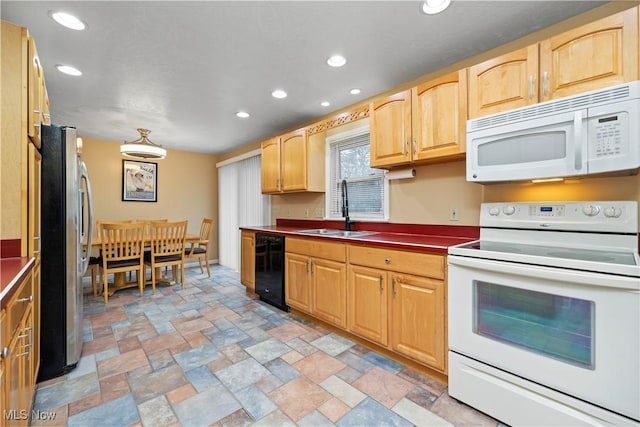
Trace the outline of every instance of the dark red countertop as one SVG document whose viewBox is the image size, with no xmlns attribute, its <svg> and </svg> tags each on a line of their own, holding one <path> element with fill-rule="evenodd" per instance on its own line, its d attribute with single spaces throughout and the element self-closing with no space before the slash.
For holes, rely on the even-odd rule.
<svg viewBox="0 0 640 427">
<path fill-rule="evenodd" d="M 348 237 L 332 235 L 321 235 L 300 233 L 304 230 L 320 228 L 343 229 L 344 224 L 340 221 L 294 220 L 278 220 L 276 225 L 239 227 L 242 229 L 291 236 L 329 240 L 368 245 L 447 254 L 448 247 L 477 240 L 479 236 L 479 227 L 466 226 L 374 223 L 356 223 L 352 229 L 359 231 L 368 231 L 372 234 Z"/>
<path fill-rule="evenodd" d="M 26 257 L 15 257 L 13 258 L 6 258 L 0 259 L 0 306 L 4 307 L 13 294 L 16 290 L 19 283 L 21 283 L 24 278 L 35 263 L 35 259 Z"/>
</svg>

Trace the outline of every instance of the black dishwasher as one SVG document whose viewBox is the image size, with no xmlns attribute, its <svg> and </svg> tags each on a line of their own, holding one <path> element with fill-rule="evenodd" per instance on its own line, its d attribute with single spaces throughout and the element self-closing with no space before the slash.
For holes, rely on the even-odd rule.
<svg viewBox="0 0 640 427">
<path fill-rule="evenodd" d="M 290 311 L 285 301 L 284 273 L 285 263 L 284 265 L 285 236 L 262 233 L 256 233 L 255 240 L 255 291 L 259 295 L 261 300 L 285 311 Z"/>
</svg>

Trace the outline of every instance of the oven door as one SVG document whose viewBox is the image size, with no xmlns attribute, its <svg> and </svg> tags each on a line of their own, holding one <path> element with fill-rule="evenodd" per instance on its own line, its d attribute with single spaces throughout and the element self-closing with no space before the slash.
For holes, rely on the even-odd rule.
<svg viewBox="0 0 640 427">
<path fill-rule="evenodd" d="M 639 353 L 640 327 L 640 281 L 636 278 L 457 256 L 449 256 L 448 285 L 449 346 L 450 350 L 525 379 L 634 419 L 640 419 Z"/>
</svg>

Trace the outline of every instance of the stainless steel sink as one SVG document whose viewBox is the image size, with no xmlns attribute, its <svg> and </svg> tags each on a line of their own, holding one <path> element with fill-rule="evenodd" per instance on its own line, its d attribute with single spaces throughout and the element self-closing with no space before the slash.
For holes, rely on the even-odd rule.
<svg viewBox="0 0 640 427">
<path fill-rule="evenodd" d="M 300 233 L 320 235 L 326 235 L 346 237 L 357 237 L 372 234 L 372 232 L 366 231 L 348 231 L 336 229 L 329 229 L 324 228 L 320 229 L 301 230 Z"/>
<path fill-rule="evenodd" d="M 343 232 L 343 230 L 336 229 L 332 229 L 320 228 L 322 229 L 317 229 L 301 230 L 300 233 L 310 234 L 325 235 L 332 235 L 339 234 Z"/>
</svg>

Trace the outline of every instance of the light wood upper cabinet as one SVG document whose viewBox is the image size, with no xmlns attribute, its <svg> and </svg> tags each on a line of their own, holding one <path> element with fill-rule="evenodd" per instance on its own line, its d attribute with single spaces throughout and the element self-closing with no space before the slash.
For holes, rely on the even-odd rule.
<svg viewBox="0 0 640 427">
<path fill-rule="evenodd" d="M 262 194 L 271 194 L 287 192 L 324 192 L 324 133 L 315 134 L 308 137 L 305 129 L 301 129 L 261 143 L 262 153 L 262 176 Z"/>
<path fill-rule="evenodd" d="M 280 136 L 281 152 L 281 157 L 282 161 L 281 166 L 282 191 L 299 191 L 307 189 L 307 160 L 308 156 L 307 149 L 307 137 L 304 129 Z"/>
<path fill-rule="evenodd" d="M 412 117 L 412 157 L 413 161 L 433 159 L 458 155 L 466 152 L 467 89 L 467 75 L 466 70 L 460 70 L 413 88 L 411 109 Z"/>
<path fill-rule="evenodd" d="M 254 293 L 255 291 L 255 232 L 243 230 L 241 233 L 241 262 L 240 275 L 241 283 L 244 284 L 249 292 Z"/>
<path fill-rule="evenodd" d="M 639 79 L 638 60 L 638 8 L 632 8 L 563 33 L 530 46 L 489 60 L 469 68 L 469 118 L 475 118 L 554 99 L 560 98 Z"/>
<path fill-rule="evenodd" d="M 34 39 L 28 36 L 28 92 L 29 100 L 28 104 L 29 108 L 28 121 L 28 134 L 30 138 L 37 147 L 40 147 L 41 125 L 43 121 L 44 87 L 44 76 L 43 71 L 37 51 Z"/>
<path fill-rule="evenodd" d="M 370 161 L 371 167 L 384 167 L 411 162 L 411 91 L 407 90 L 372 102 L 370 108 Z"/>
<path fill-rule="evenodd" d="M 632 8 L 545 40 L 540 45 L 541 102 L 631 81 L 638 80 L 638 8 Z"/>
<path fill-rule="evenodd" d="M 467 83 L 466 70 L 461 70 L 380 100 L 373 101 L 370 106 L 371 146 L 371 166 L 382 168 L 432 161 L 440 159 L 449 159 L 465 153 L 467 106 Z"/>
<path fill-rule="evenodd" d="M 280 172 L 281 172 L 280 153 L 280 143 L 278 138 L 274 138 L 261 143 L 261 183 L 262 193 L 277 193 L 281 191 L 280 185 L 281 181 Z"/>
<path fill-rule="evenodd" d="M 468 83 L 469 101 L 468 105 L 469 119 L 530 105 L 538 102 L 537 78 L 538 72 L 538 43 L 528 47 L 494 58 L 468 68 L 469 78 Z"/>
<path fill-rule="evenodd" d="M 445 309 L 446 304 L 445 295 L 446 291 L 444 281 L 403 274 L 392 274 L 392 317 L 391 348 L 396 351 L 444 372 L 446 364 Z"/>
</svg>

